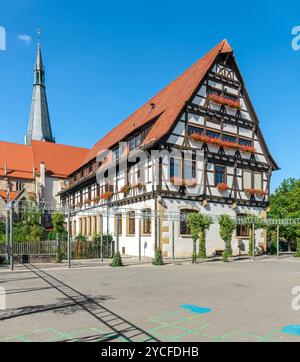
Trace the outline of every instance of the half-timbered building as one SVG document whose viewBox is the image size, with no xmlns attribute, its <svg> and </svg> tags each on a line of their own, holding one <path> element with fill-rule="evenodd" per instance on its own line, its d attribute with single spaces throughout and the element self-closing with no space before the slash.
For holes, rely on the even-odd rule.
<svg viewBox="0 0 300 362">
<path fill-rule="evenodd" d="M 230 45 L 224 40 L 170 84 L 95 144 L 78 168 L 71 173 L 68 185 L 60 194 L 62 202 L 72 206 L 71 227 L 73 236 L 79 234 L 90 236 L 100 232 L 100 228 L 114 235 L 118 229 L 120 250 L 123 254 L 138 255 L 142 244 L 142 255 L 154 256 L 155 246 L 160 245 L 165 256 L 171 256 L 175 247 L 177 257 L 190 256 L 192 252 L 192 242 L 186 216 L 190 211 L 212 215 L 216 221 L 218 216 L 225 213 L 233 217 L 248 215 L 265 216 L 270 190 L 271 173 L 278 168 L 269 151 L 261 131 L 258 118 L 253 107 Z M 207 253 L 212 254 L 225 246 L 219 235 L 217 221 L 211 227 L 207 235 Z M 248 233 L 246 228 L 239 226 L 236 231 L 232 245 L 234 253 L 247 252 L 248 244 Z M 134 152 L 142 151 L 148 155 L 141 165 L 141 159 L 133 155 L 124 168 L 120 167 L 120 160 Z M 109 209 L 122 210 L 113 218 L 100 216 Z M 256 236 L 257 243 L 264 243 L 264 233 L 258 230 Z M 101 159 L 104 150 L 111 150 L 111 155 Z M 172 221 L 172 215 L 182 215 L 177 223 Z M 100 172 L 103 177 L 97 177 L 99 170 L 106 167 L 107 171 Z M 115 174 L 108 173 L 115 166 Z M 159 150 L 159 157 L 152 157 Z M 160 216 L 154 218 L 148 215 Z"/>
</svg>

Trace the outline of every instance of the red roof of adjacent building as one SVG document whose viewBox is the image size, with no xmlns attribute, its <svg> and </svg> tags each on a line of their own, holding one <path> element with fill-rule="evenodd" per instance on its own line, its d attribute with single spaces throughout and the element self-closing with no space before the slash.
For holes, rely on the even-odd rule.
<svg viewBox="0 0 300 362">
<path fill-rule="evenodd" d="M 79 167 L 89 150 L 88 149 L 64 145 L 41 141 L 33 141 L 31 146 L 0 141 L 0 176 L 6 176 L 15 178 L 30 179 L 34 179 L 34 172 L 39 173 L 41 161 L 45 163 L 47 175 L 60 178 L 66 178 L 71 172 L 75 168 Z"/>
<path fill-rule="evenodd" d="M 135 112 L 96 143 L 84 159 L 83 164 L 87 163 L 91 160 L 97 157 L 99 152 L 110 148 L 115 144 L 119 142 L 136 129 L 146 124 L 152 120 L 158 118 L 143 143 L 145 145 L 149 143 L 156 142 L 167 134 L 183 108 L 201 82 L 208 71 L 213 64 L 219 53 L 231 53 L 232 49 L 227 40 L 223 40 L 215 47 L 186 71 Z"/>
<path fill-rule="evenodd" d="M 21 192 L 11 191 L 9 193 L 9 199 L 11 200 L 15 200 L 19 194 Z M 7 196 L 7 191 L 3 190 L 0 190 L 0 197 L 2 197 L 6 202 Z"/>
<path fill-rule="evenodd" d="M 41 163 L 41 162 L 45 162 L 47 174 L 50 175 L 60 177 L 65 177 L 69 175 L 75 168 L 78 168 L 89 151 L 89 149 L 48 142 L 36 141 L 32 141 L 32 149 L 34 165 L 38 171 Z"/>
<path fill-rule="evenodd" d="M 33 179 L 33 159 L 31 147 L 25 145 L 7 142 L 0 141 L 0 176 L 5 176 L 26 179 Z"/>
</svg>

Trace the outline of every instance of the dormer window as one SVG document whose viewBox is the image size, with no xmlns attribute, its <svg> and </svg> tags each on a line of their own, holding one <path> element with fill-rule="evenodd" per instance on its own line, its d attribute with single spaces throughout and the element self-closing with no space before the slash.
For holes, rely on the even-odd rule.
<svg viewBox="0 0 300 362">
<path fill-rule="evenodd" d="M 141 144 L 142 140 L 141 134 L 140 133 L 136 135 L 130 139 L 129 139 L 128 143 L 129 151 L 130 151 L 136 148 Z"/>
</svg>

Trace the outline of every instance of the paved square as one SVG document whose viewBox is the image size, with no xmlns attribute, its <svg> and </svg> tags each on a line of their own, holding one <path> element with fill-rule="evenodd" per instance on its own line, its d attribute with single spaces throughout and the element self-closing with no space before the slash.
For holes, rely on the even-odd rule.
<svg viewBox="0 0 300 362">
<path fill-rule="evenodd" d="M 300 262 L 292 257 L 278 261 L 274 259 L 261 260 L 254 262 L 246 260 L 229 263 L 218 262 L 197 264 L 167 265 L 160 267 L 149 265 L 130 266 L 122 268 L 113 268 L 106 266 L 77 268 L 69 270 L 63 268 L 51 268 L 42 270 L 35 266 L 29 266 L 30 270 L 18 270 L 14 272 L 0 270 L 0 286 L 5 287 L 7 292 L 7 309 L 0 312 L 1 327 L 0 334 L 0 341 L 187 341 L 300 341 L 300 336 L 281 333 L 282 328 L 288 325 L 300 325 L 300 311 L 294 311 L 291 306 L 293 297 L 291 293 L 293 287 L 300 285 Z"/>
</svg>

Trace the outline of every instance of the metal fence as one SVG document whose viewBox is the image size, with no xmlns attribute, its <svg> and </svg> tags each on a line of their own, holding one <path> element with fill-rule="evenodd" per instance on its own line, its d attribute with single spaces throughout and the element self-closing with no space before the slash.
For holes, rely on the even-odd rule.
<svg viewBox="0 0 300 362">
<path fill-rule="evenodd" d="M 47 241 L 35 241 L 33 242 L 17 242 L 13 244 L 13 254 L 16 256 L 26 255 L 38 257 L 40 256 L 44 256 L 56 258 L 60 252 L 63 259 L 67 259 L 67 242 Z M 102 252 L 101 251 L 101 246 L 99 242 L 91 241 L 71 241 L 70 245 L 71 247 L 71 255 L 72 259 L 95 259 L 103 257 L 105 258 L 109 258 L 113 257 L 115 249 L 114 242 L 113 240 L 107 243 L 103 243 Z M 0 243 L 0 255 L 5 255 L 7 252 L 5 243 Z"/>
</svg>

